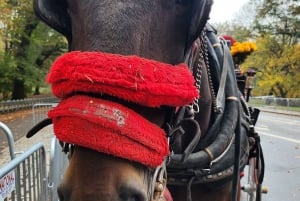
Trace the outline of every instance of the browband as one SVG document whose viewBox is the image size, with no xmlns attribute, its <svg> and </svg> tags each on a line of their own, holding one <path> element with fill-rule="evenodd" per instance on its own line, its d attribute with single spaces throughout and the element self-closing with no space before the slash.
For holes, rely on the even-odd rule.
<svg viewBox="0 0 300 201">
<path fill-rule="evenodd" d="M 76 51 L 67 53 L 57 59 L 54 63 L 47 77 L 47 81 L 52 85 L 53 94 L 59 98 L 63 98 L 78 92 L 84 92 L 92 94 L 107 94 L 121 99 L 130 101 L 148 107 L 158 107 L 163 105 L 168 106 L 183 106 L 192 103 L 194 99 L 199 97 L 198 91 L 194 84 L 194 79 L 186 64 L 172 65 L 156 61 L 135 56 L 126 56 L 115 54 L 96 52 L 83 52 Z"/>
</svg>

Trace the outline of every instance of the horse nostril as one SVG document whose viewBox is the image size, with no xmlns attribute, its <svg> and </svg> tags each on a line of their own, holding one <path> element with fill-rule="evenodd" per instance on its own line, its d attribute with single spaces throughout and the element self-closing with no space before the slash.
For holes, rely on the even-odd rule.
<svg viewBox="0 0 300 201">
<path fill-rule="evenodd" d="M 62 192 L 61 191 L 59 187 L 57 190 L 59 201 L 64 201 L 64 197 Z"/>
<path fill-rule="evenodd" d="M 70 190 L 69 192 L 68 188 L 64 187 L 63 185 L 59 185 L 57 189 L 57 190 L 59 201 L 67 201 L 69 200 Z"/>
<path fill-rule="evenodd" d="M 146 193 L 141 189 L 137 186 L 136 187 L 130 186 L 123 187 L 125 186 L 121 187 L 120 192 L 119 190 L 119 195 L 120 201 L 146 201 Z"/>
</svg>

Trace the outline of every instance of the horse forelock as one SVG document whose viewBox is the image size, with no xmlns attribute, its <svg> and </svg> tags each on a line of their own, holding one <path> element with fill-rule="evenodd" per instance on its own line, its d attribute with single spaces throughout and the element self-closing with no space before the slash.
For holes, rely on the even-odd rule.
<svg viewBox="0 0 300 201">
<path fill-rule="evenodd" d="M 155 1 L 142 1 L 131 0 L 127 1 L 73 1 L 69 3 L 69 11 L 72 23 L 72 40 L 71 49 L 84 51 L 88 50 L 101 51 L 126 55 L 130 55 L 134 54 L 157 60 L 175 64 L 182 60 L 184 52 L 188 27 L 188 19 L 190 16 L 190 9 L 189 5 L 176 4 L 175 1 L 167 1 L 163 0 Z"/>
</svg>

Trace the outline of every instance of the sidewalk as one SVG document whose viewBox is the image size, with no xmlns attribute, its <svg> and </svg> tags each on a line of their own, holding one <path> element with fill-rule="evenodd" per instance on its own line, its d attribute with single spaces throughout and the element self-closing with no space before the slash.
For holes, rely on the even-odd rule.
<svg viewBox="0 0 300 201">
<path fill-rule="evenodd" d="M 275 113 L 280 114 L 289 115 L 296 116 L 300 116 L 300 112 L 296 111 L 285 110 L 274 108 L 274 106 L 266 106 L 262 107 L 256 107 L 259 109 L 263 112 Z"/>
<path fill-rule="evenodd" d="M 6 125 L 12 131 L 14 138 L 15 142 L 16 141 L 24 136 L 29 129 L 33 126 L 33 121 L 32 110 L 19 110 L 21 111 L 11 112 L 13 113 L 0 114 L 0 121 Z M 0 132 L 0 150 L 1 150 L 6 147 L 7 147 L 7 140 L 5 136 L 5 135 Z"/>
<path fill-rule="evenodd" d="M 36 135 L 29 139 L 25 137 L 18 139 L 20 140 L 15 140 L 15 142 L 14 146 L 16 155 L 22 153 L 27 150 L 32 146 L 38 143 L 42 143 L 44 146 L 46 153 L 46 157 L 47 165 L 49 165 L 49 157 L 51 141 L 52 137 L 54 137 L 52 130 L 52 126 L 48 126 L 50 127 L 47 127 L 38 132 Z M 6 163 L 10 161 L 11 159 L 10 160 L 9 148 L 7 147 L 1 150 L 0 151 L 0 168 Z"/>
<path fill-rule="evenodd" d="M 7 125 L 13 134 L 15 143 L 14 142 L 15 152 L 17 153 L 21 153 L 25 151 L 30 147 L 40 142 L 44 145 L 47 159 L 47 164 L 50 150 L 50 146 L 52 137 L 54 137 L 52 129 L 52 125 L 49 126 L 43 129 L 31 138 L 26 138 L 25 136 L 27 132 L 32 126 L 32 115 L 31 111 L 23 111 L 12 114 L 1 115 L 0 121 Z M 0 168 L 4 164 L 10 161 L 10 157 L 8 145 L 6 135 L 5 136 L 1 129 L 0 132 Z"/>
</svg>

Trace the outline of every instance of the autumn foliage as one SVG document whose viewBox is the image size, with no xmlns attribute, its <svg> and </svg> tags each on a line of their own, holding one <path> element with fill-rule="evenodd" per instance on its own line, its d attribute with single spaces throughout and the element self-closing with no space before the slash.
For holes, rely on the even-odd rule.
<svg viewBox="0 0 300 201">
<path fill-rule="evenodd" d="M 230 49 L 231 54 L 233 57 L 234 62 L 239 65 L 244 62 L 247 57 L 248 56 L 253 52 L 257 50 L 257 47 L 255 43 L 246 41 L 244 42 L 235 42 L 231 47 L 231 51 Z"/>
<path fill-rule="evenodd" d="M 231 52 L 232 56 L 235 56 L 239 54 L 248 54 L 252 53 L 252 52 L 257 50 L 257 47 L 255 43 L 246 41 L 244 42 L 235 42 L 231 47 Z"/>
<path fill-rule="evenodd" d="M 235 64 L 239 65 L 245 61 L 246 57 L 250 55 L 253 52 L 257 50 L 257 47 L 255 43 L 253 42 L 248 41 L 240 42 L 236 41 L 232 36 L 228 35 L 224 35 L 221 37 L 230 43 L 230 51 L 233 58 Z"/>
</svg>

